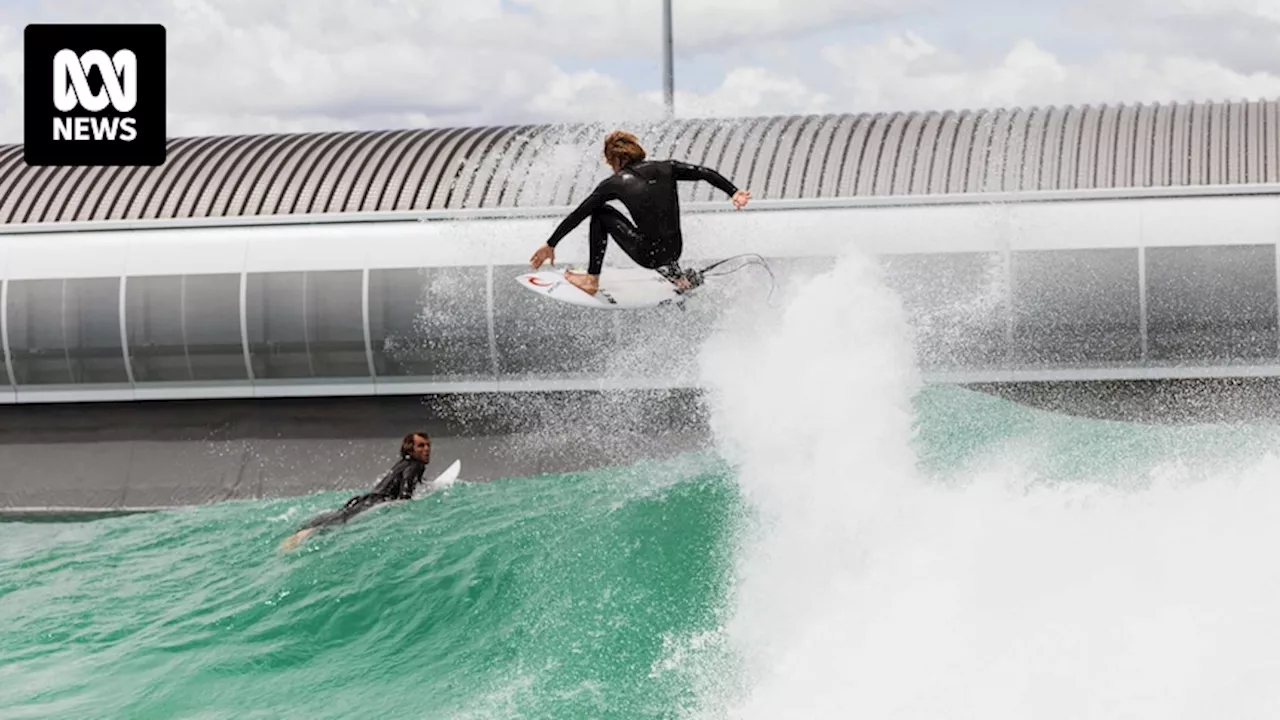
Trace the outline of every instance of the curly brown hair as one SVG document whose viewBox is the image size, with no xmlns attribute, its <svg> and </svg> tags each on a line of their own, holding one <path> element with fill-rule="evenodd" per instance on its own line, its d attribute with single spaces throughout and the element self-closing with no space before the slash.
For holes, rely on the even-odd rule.
<svg viewBox="0 0 1280 720">
<path fill-rule="evenodd" d="M 634 134 L 621 130 L 615 130 L 606 136 L 604 140 L 604 156 L 607 163 L 616 171 L 630 163 L 645 159 L 646 153 Z"/>
</svg>

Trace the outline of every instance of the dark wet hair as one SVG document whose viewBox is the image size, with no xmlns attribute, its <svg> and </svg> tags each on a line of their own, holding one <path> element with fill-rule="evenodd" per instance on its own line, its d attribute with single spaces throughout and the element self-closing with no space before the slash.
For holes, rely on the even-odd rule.
<svg viewBox="0 0 1280 720">
<path fill-rule="evenodd" d="M 411 432 L 405 435 L 402 441 L 400 452 L 401 457 L 410 455 L 413 449 L 416 437 L 420 436 L 430 442 L 430 436 L 425 432 Z"/>
</svg>

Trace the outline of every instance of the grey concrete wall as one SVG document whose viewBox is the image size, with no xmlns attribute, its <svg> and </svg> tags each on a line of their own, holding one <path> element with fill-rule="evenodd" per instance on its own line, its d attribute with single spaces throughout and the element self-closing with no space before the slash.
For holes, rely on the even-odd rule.
<svg viewBox="0 0 1280 720">
<path fill-rule="evenodd" d="M 476 481 L 587 469 L 700 449 L 707 438 L 696 397 L 677 391 L 597 395 L 577 393 L 370 398 L 337 398 L 26 406 L 0 406 L 0 509 L 116 509 L 170 507 L 239 499 L 291 496 L 330 490 L 360 490 L 371 486 L 396 458 L 400 438 L 409 431 L 427 431 L 433 438 L 433 468 L 441 470 L 458 457 L 464 462 L 464 480 Z"/>
<path fill-rule="evenodd" d="M 296 496 L 322 491 L 367 489 L 393 461 L 401 437 L 408 431 L 426 431 L 433 436 L 433 472 L 461 458 L 464 479 L 476 482 L 582 470 L 709 449 L 710 436 L 699 394 L 691 391 L 639 391 L 624 393 L 528 393 L 411 397 L 294 399 L 25 406 L 0 406 L 0 515 L 101 513 L 192 505 L 231 500 Z M 991 383 L 967 387 L 1045 410 L 1089 417 L 1155 423 L 1218 422 L 1280 422 L 1280 381 L 1271 377 L 1108 382 Z"/>
</svg>

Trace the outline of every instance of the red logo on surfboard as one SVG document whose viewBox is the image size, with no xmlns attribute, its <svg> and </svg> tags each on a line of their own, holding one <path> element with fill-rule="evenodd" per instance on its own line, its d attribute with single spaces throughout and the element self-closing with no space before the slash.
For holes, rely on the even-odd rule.
<svg viewBox="0 0 1280 720">
<path fill-rule="evenodd" d="M 531 276 L 527 278 L 527 282 L 531 285 L 539 287 L 549 287 L 550 285 L 539 278 L 535 276 Z"/>
</svg>

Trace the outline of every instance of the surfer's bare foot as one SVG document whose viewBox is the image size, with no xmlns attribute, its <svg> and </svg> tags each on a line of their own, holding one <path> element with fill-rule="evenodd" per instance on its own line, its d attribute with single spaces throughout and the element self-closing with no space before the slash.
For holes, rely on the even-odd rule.
<svg viewBox="0 0 1280 720">
<path fill-rule="evenodd" d="M 594 295 L 598 292 L 599 279 L 597 275 L 591 275 L 566 271 L 565 276 L 567 281 L 590 295 Z"/>
<path fill-rule="evenodd" d="M 684 292 L 689 290 L 692 286 L 689 280 L 685 276 L 680 276 L 673 282 L 679 291 Z"/>
<path fill-rule="evenodd" d="M 308 536 L 315 531 L 312 529 L 305 529 L 297 532 L 284 540 L 281 544 L 279 550 L 282 552 L 287 552 L 297 548 Z"/>
</svg>

